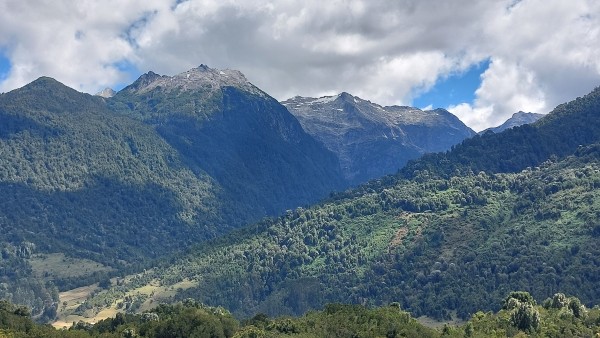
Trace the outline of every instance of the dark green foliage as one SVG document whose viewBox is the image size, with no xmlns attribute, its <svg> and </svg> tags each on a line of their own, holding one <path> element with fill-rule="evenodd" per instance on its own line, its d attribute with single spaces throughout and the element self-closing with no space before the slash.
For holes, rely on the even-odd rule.
<svg viewBox="0 0 600 338">
<path fill-rule="evenodd" d="M 297 120 L 280 104 L 271 97 L 257 95 L 232 86 L 224 86 L 217 90 L 202 88 L 190 90 L 157 87 L 147 91 L 139 89 L 156 78 L 147 74 L 144 78 L 121 91 L 107 102 L 113 109 L 153 126 L 157 131 L 181 156 L 186 165 L 194 171 L 206 172 L 219 183 L 232 207 L 239 211 L 238 218 L 246 221 L 280 213 L 284 210 L 317 201 L 331 192 L 345 187 L 338 161 L 333 154 L 303 131 Z"/>
<path fill-rule="evenodd" d="M 73 257 L 88 258 L 115 268 L 136 268 L 152 259 L 180 249 L 194 241 L 209 238 L 228 229 L 225 213 L 221 213 L 222 201 L 219 189 L 205 173 L 194 173 L 184 167 L 177 153 L 150 128 L 137 121 L 116 114 L 107 109 L 103 99 L 80 93 L 49 78 L 41 78 L 22 88 L 0 95 L 0 117 L 8 122 L 0 128 L 0 225 L 2 253 L 0 260 L 0 297 L 31 306 L 36 314 L 44 313 L 45 320 L 56 308 L 56 288 L 48 283 L 51 279 L 35 280 L 27 261 L 33 252 L 62 252 Z M 106 276 L 89 276 L 75 280 L 51 280 L 56 286 L 67 288 L 93 283 Z M 22 243 L 32 243 L 36 250 L 22 251 Z"/>
<path fill-rule="evenodd" d="M 46 277 L 37 281 L 27 261 L 32 255 L 20 251 L 13 254 L 10 248 L 20 249 L 22 243 L 34 243 L 36 253 L 64 253 L 70 257 L 90 259 L 121 272 L 140 271 L 152 261 L 185 249 L 191 245 L 217 236 L 251 221 L 317 200 L 343 184 L 335 157 L 306 134 L 285 108 L 267 96 L 257 96 L 232 87 L 224 87 L 208 98 L 198 91 L 158 92 L 137 96 L 126 91 L 111 100 L 80 93 L 49 78 L 40 78 L 25 87 L 0 95 L 0 234 L 0 245 L 5 249 L 0 260 L 0 297 L 31 306 L 36 314 L 56 309 L 57 298 L 50 296 L 57 288 L 64 290 L 105 280 L 113 275 L 102 273 L 62 278 Z M 153 80 L 150 75 L 135 83 Z"/>
<path fill-rule="evenodd" d="M 459 317 L 467 318 L 477 310 L 498 310 L 507 293 L 514 289 L 526 290 L 537 299 L 549 298 L 560 289 L 570 293 L 578 292 L 584 304 L 591 304 L 600 301 L 597 285 L 600 277 L 600 251 L 591 233 L 600 213 L 600 146 L 592 146 L 579 149 L 577 155 L 556 163 L 545 163 L 536 169 L 513 174 L 455 176 L 449 179 L 421 174 L 419 179 L 401 180 L 384 188 L 363 186 L 364 193 L 359 195 L 342 195 L 323 204 L 307 209 L 297 209 L 278 219 L 268 220 L 205 245 L 174 263 L 153 270 L 123 286 L 123 291 L 141 286 L 156 277 L 165 285 L 172 285 L 184 279 L 193 280 L 198 286 L 182 291 L 177 298 L 191 297 L 213 305 L 221 304 L 239 316 L 250 316 L 259 312 L 274 315 L 285 313 L 298 315 L 329 302 L 346 302 L 379 305 L 396 301 L 417 316 L 426 315 L 437 318 L 449 318 L 453 310 Z M 518 301 L 534 305 L 530 299 L 520 294 L 514 294 Z M 120 293 L 113 293 L 116 300 Z"/>
<path fill-rule="evenodd" d="M 409 163 L 402 171 L 402 177 L 413 177 L 415 172 L 424 170 L 448 177 L 456 173 L 477 172 L 484 171 L 488 173 L 509 172 L 516 172 L 526 168 L 536 166 L 553 156 L 563 157 L 570 155 L 576 151 L 579 146 L 594 143 L 600 140 L 600 90 L 600 86 L 590 93 L 573 101 L 558 106 L 549 114 L 535 123 L 513 128 L 498 134 L 488 133 L 468 139 L 456 146 L 450 152 L 426 155 L 422 158 Z"/>
</svg>

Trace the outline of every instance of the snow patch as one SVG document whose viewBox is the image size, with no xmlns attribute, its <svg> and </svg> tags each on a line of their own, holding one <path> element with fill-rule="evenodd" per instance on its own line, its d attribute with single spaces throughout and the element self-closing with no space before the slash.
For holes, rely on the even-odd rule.
<svg viewBox="0 0 600 338">
<path fill-rule="evenodd" d="M 338 95 L 332 96 L 325 96 L 317 99 L 311 102 L 310 103 L 310 104 L 317 103 L 329 103 L 334 101 L 339 97 L 339 93 Z"/>
</svg>

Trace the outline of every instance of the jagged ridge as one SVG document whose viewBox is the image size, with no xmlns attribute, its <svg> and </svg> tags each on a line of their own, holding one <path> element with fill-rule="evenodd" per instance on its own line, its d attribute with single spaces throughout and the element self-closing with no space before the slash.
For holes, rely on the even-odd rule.
<svg viewBox="0 0 600 338">
<path fill-rule="evenodd" d="M 362 183 L 370 179 L 393 173 L 405 165 L 408 160 L 415 159 L 425 153 L 447 150 L 453 145 L 474 134 L 474 132 L 448 111 L 441 109 L 425 111 L 416 108 L 401 106 L 392 106 L 384 107 L 348 94 L 344 92 L 338 95 L 315 98 L 295 97 L 282 103 L 296 116 L 306 131 L 321 142 L 338 156 L 346 178 L 354 184 Z"/>
</svg>

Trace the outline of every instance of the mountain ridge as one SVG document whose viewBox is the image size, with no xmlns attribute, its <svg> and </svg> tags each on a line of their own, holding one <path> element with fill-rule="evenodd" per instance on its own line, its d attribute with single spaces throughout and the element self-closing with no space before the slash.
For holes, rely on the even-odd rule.
<svg viewBox="0 0 600 338">
<path fill-rule="evenodd" d="M 353 184 L 359 184 L 380 176 L 394 173 L 410 160 L 428 152 L 444 151 L 465 138 L 474 135 L 473 131 L 452 114 L 442 109 L 423 111 L 417 108 L 398 106 L 382 106 L 344 92 L 337 95 L 318 98 L 308 98 L 298 96 L 282 102 L 300 122 L 305 130 L 338 156 L 346 178 Z"/>
<path fill-rule="evenodd" d="M 496 133 L 499 133 L 507 129 L 527 124 L 530 124 L 535 122 L 544 116 L 544 114 L 532 113 L 530 112 L 528 113 L 521 111 L 513 114 L 512 116 L 499 126 L 493 127 L 488 128 L 478 133 L 479 134 L 483 134 L 489 131 Z"/>
<path fill-rule="evenodd" d="M 173 76 L 159 75 L 151 71 L 140 76 L 135 82 L 120 91 L 134 92 L 139 94 L 151 91 L 159 86 L 165 89 L 188 91 L 203 89 L 210 91 L 217 90 L 223 87 L 236 87 L 257 95 L 266 96 L 266 94 L 248 81 L 244 74 L 237 70 L 225 69 L 222 70 L 214 69 L 203 64 L 201 65 Z"/>
<path fill-rule="evenodd" d="M 159 75 L 151 72 L 143 75 L 130 86 L 126 87 L 108 101 L 108 105 L 117 112 L 138 119 L 154 127 L 161 136 L 181 153 L 187 165 L 207 172 L 219 182 L 231 198 L 261 217 L 269 215 L 312 202 L 324 197 L 331 191 L 343 189 L 346 185 L 334 156 L 305 132 L 297 121 L 282 105 L 249 82 L 240 71 L 213 69 L 201 64 L 201 66 L 171 77 Z M 297 184 L 303 180 L 312 180 L 319 184 Z"/>
</svg>

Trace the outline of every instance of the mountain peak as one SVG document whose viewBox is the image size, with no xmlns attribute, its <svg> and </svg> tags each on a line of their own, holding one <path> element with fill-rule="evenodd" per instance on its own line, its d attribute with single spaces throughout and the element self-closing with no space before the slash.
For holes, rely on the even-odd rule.
<svg viewBox="0 0 600 338">
<path fill-rule="evenodd" d="M 94 95 L 99 96 L 105 98 L 109 98 L 115 95 L 117 93 L 112 89 L 107 87 Z"/>
<path fill-rule="evenodd" d="M 22 88 L 28 88 L 34 87 L 32 88 L 43 86 L 49 86 L 47 85 L 57 86 L 55 85 L 66 86 L 57 80 L 51 77 L 46 76 L 42 76 L 37 79 L 26 85 Z"/>
<path fill-rule="evenodd" d="M 43 76 L 20 88 L 16 89 L 11 92 L 16 93 L 23 93 L 27 92 L 32 93 L 38 93 L 34 95 L 40 95 L 43 93 L 52 92 L 54 96 L 61 95 L 73 95 L 78 94 L 83 95 L 87 95 L 67 86 L 64 84 L 53 78 L 45 76 Z"/>
<path fill-rule="evenodd" d="M 474 135 L 472 131 L 453 115 L 445 110 L 425 111 L 416 108 L 399 106 L 385 107 L 342 91 L 339 95 L 316 98 L 295 97 L 282 102 L 299 121 L 304 129 L 338 156 L 345 176 L 352 184 L 358 184 L 370 179 L 395 172 L 409 160 L 416 158 L 426 152 L 446 150 L 465 138 Z"/>
<path fill-rule="evenodd" d="M 496 133 L 498 133 L 511 128 L 518 126 L 535 122 L 545 115 L 544 114 L 540 114 L 528 112 L 519 111 L 514 113 L 511 117 L 502 124 L 496 127 L 488 128 L 480 132 L 479 134 L 483 134 L 489 131 Z"/>
<path fill-rule="evenodd" d="M 228 69 L 216 69 L 208 67 L 207 65 L 202 64 L 199 66 L 173 76 L 159 75 L 151 71 L 143 75 L 131 85 L 125 88 L 126 91 L 141 93 L 148 92 L 155 89 L 188 91 L 193 90 L 198 90 L 210 92 L 217 90 L 223 87 L 234 87 L 263 96 L 267 95 L 250 83 L 240 71 Z"/>
<path fill-rule="evenodd" d="M 336 96 L 338 97 L 338 98 L 346 100 L 351 99 L 355 98 L 354 97 L 354 96 L 346 92 L 342 92 Z"/>
</svg>

